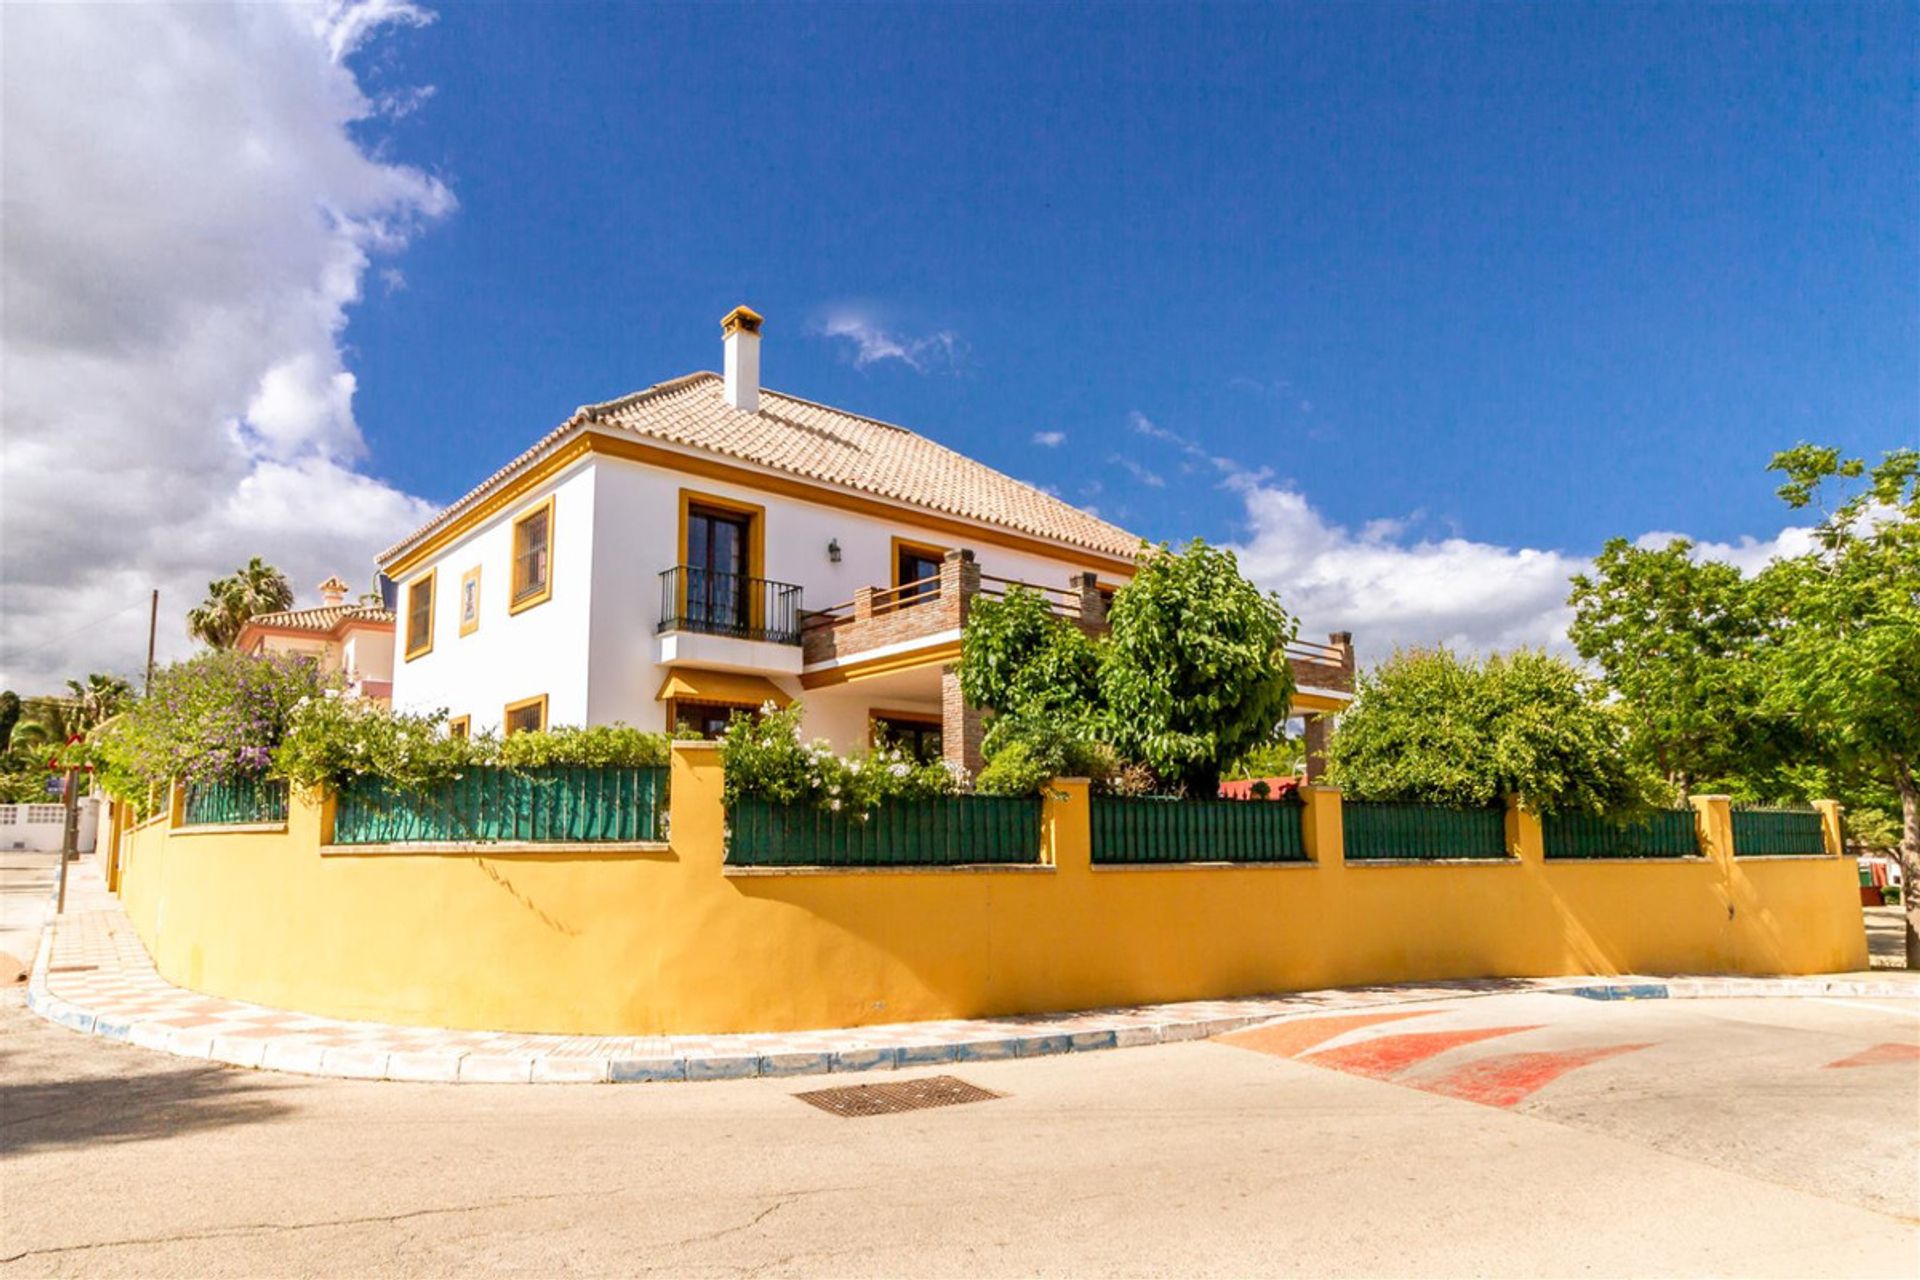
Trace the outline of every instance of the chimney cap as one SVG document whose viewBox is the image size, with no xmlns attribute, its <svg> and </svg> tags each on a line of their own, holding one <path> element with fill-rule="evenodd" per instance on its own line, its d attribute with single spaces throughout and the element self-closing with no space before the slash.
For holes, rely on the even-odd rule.
<svg viewBox="0 0 1920 1280">
<path fill-rule="evenodd" d="M 758 335 L 765 318 L 744 304 L 736 307 L 722 319 L 723 336 L 729 336 L 736 332 Z"/>
<path fill-rule="evenodd" d="M 350 588 L 349 584 L 335 573 L 319 584 L 318 590 L 324 604 L 331 605 L 342 602 Z"/>
</svg>

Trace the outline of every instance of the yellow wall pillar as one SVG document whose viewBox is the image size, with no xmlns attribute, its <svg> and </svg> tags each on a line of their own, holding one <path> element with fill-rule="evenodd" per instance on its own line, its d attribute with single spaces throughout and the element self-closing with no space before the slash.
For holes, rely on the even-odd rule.
<svg viewBox="0 0 1920 1280">
<path fill-rule="evenodd" d="M 1696 834 L 1701 854 L 1709 859 L 1730 866 L 1735 855 L 1731 817 L 1731 798 L 1723 795 L 1690 796 L 1690 802 L 1696 814 Z"/>
<path fill-rule="evenodd" d="M 1845 842 L 1841 803 L 1835 799 L 1814 800 L 1814 806 L 1820 815 L 1824 850 L 1829 856 L 1840 857 L 1845 855 Z"/>
<path fill-rule="evenodd" d="M 1523 807 L 1518 797 L 1509 796 L 1506 803 L 1505 826 L 1505 838 L 1509 854 L 1523 863 L 1542 866 L 1545 861 L 1543 827 L 1538 815 Z"/>
<path fill-rule="evenodd" d="M 1322 867 L 1339 868 L 1344 866 L 1344 844 L 1342 794 L 1337 787 L 1308 784 L 1302 789 L 1305 805 L 1302 821 L 1303 840 L 1308 858 Z"/>
<path fill-rule="evenodd" d="M 169 783 L 168 800 L 168 818 L 167 825 L 170 829 L 182 827 L 185 821 L 186 791 L 184 783 L 177 779 Z"/>
<path fill-rule="evenodd" d="M 1090 783 L 1084 778 L 1053 779 L 1043 793 L 1041 854 L 1043 862 L 1060 869 L 1087 870 L 1091 867 Z"/>
<path fill-rule="evenodd" d="M 679 740 L 671 744 L 669 811 L 669 842 L 679 861 L 685 866 L 708 865 L 716 874 L 724 864 L 725 809 L 723 796 L 724 778 L 717 742 L 701 740 Z"/>
</svg>

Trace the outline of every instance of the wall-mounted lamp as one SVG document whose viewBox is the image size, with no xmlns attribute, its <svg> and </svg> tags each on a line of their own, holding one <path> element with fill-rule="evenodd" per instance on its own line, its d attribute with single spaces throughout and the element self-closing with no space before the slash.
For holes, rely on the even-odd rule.
<svg viewBox="0 0 1920 1280">
<path fill-rule="evenodd" d="M 840 563 L 842 557 L 840 545 L 836 537 L 828 542 L 827 552 L 830 562 L 836 564 Z"/>
</svg>

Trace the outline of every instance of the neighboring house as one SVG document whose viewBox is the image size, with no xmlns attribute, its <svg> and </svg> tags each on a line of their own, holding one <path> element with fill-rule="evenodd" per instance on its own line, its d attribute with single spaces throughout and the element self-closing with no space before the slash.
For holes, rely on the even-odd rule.
<svg viewBox="0 0 1920 1280">
<path fill-rule="evenodd" d="M 587 406 L 378 559 L 399 587 L 400 658 L 393 681 L 396 708 L 450 710 L 456 732 L 511 732 L 550 725 L 624 722 L 643 728 L 719 732 L 734 711 L 804 698 L 806 732 L 848 748 L 882 735 L 919 753 L 979 766 L 980 716 L 963 708 L 953 669 L 970 605 L 1020 582 L 1040 588 L 1058 613 L 1102 630 L 1112 589 L 1130 577 L 1139 537 L 903 428 L 761 388 L 759 374 L 760 317 L 743 306 L 723 320 L 724 374 L 694 373 L 603 404 Z M 1351 648 L 1344 668 L 1300 683 L 1350 689 Z"/>
<path fill-rule="evenodd" d="M 241 652 L 251 654 L 290 654 L 312 658 L 323 673 L 343 676 L 349 694 L 384 703 L 390 699 L 393 685 L 395 614 L 380 606 L 345 603 L 349 585 L 336 575 L 320 584 L 321 606 L 256 615 L 243 626 L 234 646 Z"/>
</svg>

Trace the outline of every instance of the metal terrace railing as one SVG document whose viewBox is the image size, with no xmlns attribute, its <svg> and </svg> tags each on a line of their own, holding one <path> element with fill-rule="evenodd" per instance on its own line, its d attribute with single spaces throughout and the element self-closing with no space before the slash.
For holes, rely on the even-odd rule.
<svg viewBox="0 0 1920 1280">
<path fill-rule="evenodd" d="M 685 631 L 765 642 L 796 645 L 800 643 L 802 588 L 797 585 L 680 565 L 661 572 L 661 617 L 658 632 Z"/>
</svg>

